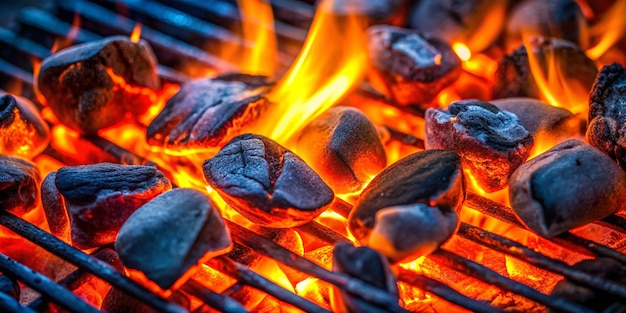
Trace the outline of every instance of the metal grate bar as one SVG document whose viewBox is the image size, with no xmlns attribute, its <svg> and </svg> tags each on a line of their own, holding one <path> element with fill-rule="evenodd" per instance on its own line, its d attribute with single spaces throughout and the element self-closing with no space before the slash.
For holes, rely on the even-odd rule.
<svg viewBox="0 0 626 313">
<path fill-rule="evenodd" d="M 107 263 L 90 256 L 60 240 L 53 235 L 6 211 L 0 209 L 0 224 L 30 241 L 50 252 L 106 281 L 118 289 L 143 301 L 150 306 L 162 312 L 173 313 L 182 313 L 189 311 L 176 304 L 168 302 L 124 275 Z"/>
<path fill-rule="evenodd" d="M 206 304 L 222 312 L 229 313 L 244 313 L 248 312 L 240 303 L 226 296 L 216 293 L 193 279 L 188 279 L 181 288 L 185 292 L 201 300 Z"/>
<path fill-rule="evenodd" d="M 27 307 L 22 306 L 18 301 L 6 293 L 0 292 L 0 311 L 8 313 L 35 313 L 37 312 Z"/>
<path fill-rule="evenodd" d="M 78 313 L 98 313 L 98 310 L 75 295 L 71 291 L 64 288 L 45 276 L 16 261 L 9 258 L 5 254 L 0 254 L 0 269 L 6 274 L 20 281 L 49 298 L 54 299 L 58 304 L 71 312 Z"/>
</svg>

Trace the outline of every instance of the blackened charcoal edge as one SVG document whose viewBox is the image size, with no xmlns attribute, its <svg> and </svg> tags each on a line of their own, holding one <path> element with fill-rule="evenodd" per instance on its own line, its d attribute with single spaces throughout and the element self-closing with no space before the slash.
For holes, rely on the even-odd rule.
<svg viewBox="0 0 626 313">
<path fill-rule="evenodd" d="M 2 209 L 17 214 L 23 214 L 28 212 L 37 206 L 39 198 L 39 185 L 41 178 L 39 171 L 34 163 L 28 160 L 16 157 L 0 155 L 0 205 Z"/>
</svg>

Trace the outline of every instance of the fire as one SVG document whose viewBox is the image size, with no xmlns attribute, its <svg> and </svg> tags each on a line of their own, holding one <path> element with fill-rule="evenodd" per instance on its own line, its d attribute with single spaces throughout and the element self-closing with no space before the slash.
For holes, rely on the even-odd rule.
<svg viewBox="0 0 626 313">
<path fill-rule="evenodd" d="M 472 56 L 471 52 L 467 46 L 461 43 L 456 43 L 452 44 L 452 48 L 459 58 L 463 61 L 468 61 L 471 57 Z"/>
<path fill-rule="evenodd" d="M 63 49 L 71 45 L 74 41 L 80 30 L 81 26 L 80 15 L 77 13 L 75 13 L 73 19 L 72 25 L 67 35 L 63 38 L 56 38 L 50 51 L 51 54 Z"/>
<path fill-rule="evenodd" d="M 592 38 L 600 38 L 594 46 L 586 51 L 587 55 L 593 60 L 597 60 L 619 40 L 623 35 L 626 28 L 626 19 L 623 18 L 626 14 L 626 0 L 618 0 L 613 5 L 609 11 L 604 16 L 601 20 L 590 29 L 590 34 Z"/>
<path fill-rule="evenodd" d="M 554 106 L 566 108 L 574 114 L 581 113 L 584 117 L 588 109 L 588 96 L 589 90 L 581 86 L 576 82 L 566 77 L 565 72 L 565 66 L 552 48 L 543 49 L 540 53 L 534 47 L 538 38 L 526 35 L 522 37 L 527 51 L 529 65 L 533 76 L 545 101 Z"/>
<path fill-rule="evenodd" d="M 249 53 L 244 53 L 240 61 L 236 63 L 240 65 L 241 71 L 245 73 L 264 75 L 271 76 L 275 73 L 275 64 L 277 48 L 276 38 L 274 32 L 273 14 L 271 4 L 266 0 L 237 0 L 242 18 L 242 30 L 244 40 L 256 43 Z"/>
<path fill-rule="evenodd" d="M 141 35 L 142 27 L 140 22 L 137 22 L 134 27 L 129 37 L 131 41 L 131 42 L 136 43 L 140 41 Z"/>
<path fill-rule="evenodd" d="M 291 67 L 267 97 L 275 104 L 264 117 L 267 122 L 262 124 L 272 128 L 261 129 L 258 133 L 267 134 L 273 139 L 283 144 L 288 141 L 290 137 L 309 122 L 338 101 L 344 94 L 358 83 L 363 75 L 366 68 L 367 58 L 366 39 L 363 21 L 353 15 L 341 16 L 333 14 L 331 10 L 335 2 L 331 0 L 320 3 L 304 46 L 296 60 Z"/>
</svg>

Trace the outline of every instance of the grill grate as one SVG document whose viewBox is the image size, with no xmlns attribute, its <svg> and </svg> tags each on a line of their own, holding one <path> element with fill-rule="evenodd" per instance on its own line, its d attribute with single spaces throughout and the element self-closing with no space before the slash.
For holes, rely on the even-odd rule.
<svg viewBox="0 0 626 313">
<path fill-rule="evenodd" d="M 236 66 L 216 56 L 222 44 L 251 46 L 229 31 L 241 21 L 234 0 L 187 0 L 177 1 L 174 9 L 171 1 L 159 0 L 96 1 L 60 1 L 53 13 L 32 8 L 21 10 L 16 30 L 0 29 L 0 86 L 8 86 L 17 82 L 23 86 L 22 95 L 33 99 L 32 60 L 41 60 L 50 54 L 50 48 L 57 38 L 63 38 L 71 32 L 75 16 L 80 19 L 80 28 L 75 31 L 74 42 L 81 43 L 116 34 L 129 35 L 138 20 L 142 23 L 142 38 L 150 42 L 160 62 L 159 73 L 164 82 L 183 83 L 191 76 L 212 71 L 222 72 L 235 70 Z M 76 271 L 57 283 L 0 254 L 0 270 L 36 290 L 45 296 L 24 307 L 0 291 L 0 309 L 9 312 L 26 312 L 41 311 L 49 300 L 73 312 L 89 312 L 97 310 L 70 292 L 91 279 L 98 277 L 124 292 L 137 298 L 161 312 L 187 312 L 183 307 L 169 302 L 127 277 L 113 266 L 118 261 L 115 252 L 109 248 L 104 248 L 89 256 L 26 221 L 0 209 L 0 224 L 21 236 L 78 267 Z M 269 240 L 232 222 L 227 222 L 236 244 L 327 282 L 395 312 L 405 312 L 390 295 L 359 280 L 329 271 L 310 261 L 281 247 Z M 465 223 L 459 228 L 458 236 L 601 291 L 626 298 L 626 286 L 593 276 L 575 269 L 559 260 L 553 259 L 512 240 Z M 565 300 L 544 294 L 526 285 L 501 275 L 482 265 L 444 249 L 440 249 L 428 258 L 441 265 L 529 299 L 541 305 L 563 312 L 590 312 L 590 310 Z M 279 68 L 284 70 L 293 59 L 303 41 L 313 16 L 314 5 L 296 0 L 271 0 L 276 18 L 276 31 L 279 42 Z M 251 286 L 307 312 L 327 312 L 322 307 L 285 289 L 263 277 L 244 265 L 226 256 L 209 260 L 208 265 L 236 279 L 235 289 L 244 286 Z M 501 312 L 501 308 L 467 297 L 444 283 L 422 274 L 398 268 L 399 280 L 447 301 L 476 312 Z M 219 294 L 192 279 L 182 286 L 181 290 L 215 309 L 226 312 L 245 312 L 244 308 L 230 296 L 232 289 Z M 553 241 L 561 246 L 589 256 L 609 256 L 626 263 L 626 254 L 567 232 Z M 465 206 L 515 226 L 522 227 L 509 208 L 476 194 L 469 194 Z M 145 164 L 150 162 L 98 136 L 83 138 L 128 164 Z M 342 235 L 314 221 L 297 229 L 319 240 L 330 244 L 349 241 Z M 612 216 L 596 223 L 626 235 L 626 220 L 618 216 Z M 422 140 L 389 128 L 392 138 L 405 144 L 424 147 Z M 363 85 L 357 92 L 388 105 L 394 104 Z M 333 207 L 339 214 L 346 216 L 350 209 L 350 205 L 337 199 Z M 62 161 L 64 157 L 49 147 L 45 153 Z"/>
</svg>

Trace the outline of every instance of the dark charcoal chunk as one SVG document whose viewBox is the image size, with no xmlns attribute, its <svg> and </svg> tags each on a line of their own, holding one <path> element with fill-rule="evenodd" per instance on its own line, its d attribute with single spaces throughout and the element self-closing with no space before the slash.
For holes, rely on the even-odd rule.
<svg viewBox="0 0 626 313">
<path fill-rule="evenodd" d="M 24 214 L 32 210 L 38 205 L 39 197 L 39 184 L 41 181 L 40 173 L 35 164 L 27 160 L 15 157 L 0 155 L 0 207 L 4 210 L 20 215 Z"/>
<path fill-rule="evenodd" d="M 537 36 L 533 36 L 529 42 L 533 48 L 533 52 L 543 73 L 548 73 L 547 69 L 556 68 L 569 88 L 577 91 L 581 90 L 585 92 L 591 89 L 597 73 L 597 68 L 594 62 L 588 58 L 584 51 L 573 43 L 559 39 Z M 542 98 L 541 92 L 530 68 L 526 46 L 522 46 L 507 55 L 499 62 L 495 77 L 495 83 L 493 89 L 493 99 L 501 98 L 520 97 Z"/>
<path fill-rule="evenodd" d="M 162 146 L 171 150 L 207 149 L 221 147 L 231 139 L 241 133 L 243 127 L 255 121 L 268 105 L 268 100 L 262 96 L 270 84 L 261 76 L 232 75 L 222 78 L 197 80 L 183 86 L 180 91 L 169 100 L 165 107 L 149 126 L 147 132 L 148 144 Z"/>
<path fill-rule="evenodd" d="M 404 23 L 407 6 L 408 4 L 406 0 L 338 0 L 333 2 L 331 10 L 334 13 L 338 15 L 349 15 L 358 16 L 367 21 L 370 25 L 379 24 L 384 24 L 403 25 Z"/>
<path fill-rule="evenodd" d="M 56 186 L 56 172 L 51 172 L 46 176 L 41 185 L 41 197 L 46 218 L 50 231 L 54 235 L 66 242 L 71 242 L 71 236 L 69 219 L 62 196 Z"/>
<path fill-rule="evenodd" d="M 351 277 L 357 278 L 390 294 L 395 297 L 399 297 L 396 279 L 386 258 L 375 251 L 367 247 L 353 247 L 352 245 L 342 243 L 336 245 L 333 251 L 333 271 L 336 272 L 346 274 Z M 341 288 L 332 287 L 331 306 L 334 312 L 388 312 L 387 308 L 377 306 L 357 297 L 353 296 Z"/>
<path fill-rule="evenodd" d="M 507 185 L 509 176 L 517 167 L 523 163 L 530 154 L 533 144 L 533 139 L 530 133 L 518 123 L 518 119 L 514 114 L 500 109 L 490 103 L 477 100 L 463 100 L 452 103 L 448 110 L 436 109 L 427 109 L 425 118 L 426 124 L 425 144 L 427 149 L 447 149 L 455 151 L 462 157 L 464 168 L 468 169 L 483 189 L 489 192 L 500 190 Z"/>
<path fill-rule="evenodd" d="M 624 209 L 626 205 L 623 200 L 626 196 L 626 173 L 622 170 L 609 158 L 593 147 L 579 140 L 568 140 L 556 146 L 519 167 L 512 175 L 510 179 L 510 192 L 511 206 L 519 218 L 527 227 L 543 237 L 552 237 L 610 215 Z"/>
<path fill-rule="evenodd" d="M 369 50 L 373 65 L 370 77 L 371 84 L 382 93 L 392 98 L 401 105 L 430 105 L 429 102 L 444 88 L 452 83 L 459 77 L 462 63 L 447 43 L 433 37 L 425 37 L 416 31 L 385 25 L 369 27 Z"/>
<path fill-rule="evenodd" d="M 37 83 L 49 106 L 62 123 L 78 131 L 85 133 L 94 133 L 101 129 L 114 125 L 131 116 L 136 116 L 145 112 L 153 103 L 154 93 L 149 89 L 158 89 L 160 85 L 156 71 L 157 62 L 149 45 L 144 40 L 134 44 L 126 37 L 116 36 L 71 47 L 63 50 L 45 59 L 42 63 Z"/>
<path fill-rule="evenodd" d="M 7 294 L 17 300 L 21 299 L 20 298 L 20 288 L 18 282 L 13 279 L 7 276 L 0 273 L 0 292 Z"/>
<path fill-rule="evenodd" d="M 128 295 L 128 293 L 122 292 L 115 288 L 111 288 L 103 300 L 101 310 L 110 313 L 157 313 L 159 312 L 148 305 L 144 302 L 136 299 L 135 297 Z M 174 292 L 168 299 L 168 301 L 176 303 L 187 309 L 190 309 L 190 301 L 188 297 L 180 292 Z"/>
<path fill-rule="evenodd" d="M 333 199 L 333 192 L 315 172 L 301 159 L 290 151 L 279 145 L 270 139 L 262 136 L 246 134 L 237 137 L 232 140 L 214 157 L 203 164 L 203 169 L 206 181 L 220 194 L 228 204 L 248 219 L 263 226 L 282 228 L 294 227 L 306 223 L 320 214 Z"/>
<path fill-rule="evenodd" d="M 163 192 L 171 189 L 171 184 L 161 171 L 152 166 L 136 166 L 102 163 L 90 165 L 60 168 L 56 174 L 55 185 L 61 196 L 70 221 L 72 244 L 81 249 L 88 249 L 104 245 L 113 242 L 121 226 L 131 214 L 141 206 Z M 44 203 L 44 211 L 49 212 L 58 212 L 57 203 Z"/>
<path fill-rule="evenodd" d="M 499 109 L 507 111 L 516 115 L 521 125 L 536 139 L 541 136 L 547 136 L 557 141 L 570 138 L 581 135 L 581 129 L 583 129 L 582 121 L 577 118 L 568 110 L 550 105 L 542 101 L 531 98 L 507 98 L 489 101 Z"/>
<path fill-rule="evenodd" d="M 590 97 L 589 124 L 586 135 L 588 142 L 592 145 L 596 147 L 618 163 L 626 171 L 626 143 L 625 139 L 626 119 L 626 103 L 624 99 L 626 96 L 626 70 L 620 65 L 616 63 L 603 68 L 597 78 L 592 90 Z"/>
<path fill-rule="evenodd" d="M 409 21 L 411 27 L 425 34 L 442 39 L 451 44 L 457 42 L 465 43 L 473 51 L 481 51 L 491 45 L 499 35 L 506 16 L 507 1 L 501 0 L 422 0 L 417 3 L 412 11 Z"/>
<path fill-rule="evenodd" d="M 436 246 L 431 251 L 438 247 L 441 238 L 451 236 L 448 225 L 442 225 L 426 237 L 414 238 L 415 242 L 404 241 L 409 236 L 402 232 L 393 232 L 393 227 L 402 230 L 417 225 L 425 225 L 430 222 L 418 219 L 423 218 L 438 218 L 442 215 L 448 224 L 450 214 L 456 215 L 465 197 L 465 185 L 460 157 L 451 150 L 427 150 L 412 154 L 391 165 L 378 174 L 362 192 L 349 216 L 349 230 L 361 244 L 367 245 L 395 260 L 418 256 L 414 247 L 421 248 L 427 245 Z M 406 225 L 398 224 L 404 219 Z M 378 226 L 378 222 L 384 222 L 384 225 Z M 420 206 L 415 204 L 425 204 Z"/>
<path fill-rule="evenodd" d="M 507 23 L 506 30 L 506 44 L 511 50 L 522 44 L 522 35 L 539 35 L 549 37 L 560 38 L 574 43 L 582 49 L 587 49 L 589 45 L 589 40 L 588 27 L 582 12 L 580 8 L 575 0 L 530 0 L 522 2 L 513 8 Z"/>
<path fill-rule="evenodd" d="M 298 155 L 302 157 L 324 180 L 336 193 L 347 193 L 359 191 L 361 187 L 386 166 L 386 154 L 375 127 L 371 121 L 361 112 L 355 108 L 345 107 L 335 107 L 328 110 L 304 128 L 300 133 L 297 143 Z"/>
<path fill-rule="evenodd" d="M 43 151 L 47 146 L 50 140 L 50 132 L 48 126 L 39 114 L 38 110 L 32 102 L 26 98 L 10 95 L 0 89 L 0 154 L 17 156 L 30 159 Z"/>
<path fill-rule="evenodd" d="M 159 196 L 144 205 L 129 217 L 120 230 L 115 246 L 122 262 L 127 267 L 139 270 L 163 289 L 169 289 L 192 267 L 212 257 L 226 253 L 232 246 L 230 234 L 218 210 L 208 197 L 199 191 L 188 189 L 174 189 Z"/>
<path fill-rule="evenodd" d="M 599 292 L 584 286 L 579 285 L 572 281 L 565 279 L 558 283 L 550 294 L 582 305 L 592 309 L 598 312 L 626 312 L 626 300 L 603 292 Z M 596 259 L 582 261 L 572 266 L 574 268 L 581 271 L 586 272 L 596 277 L 612 280 L 618 283 L 626 284 L 626 266 L 613 259 L 600 257 Z"/>
</svg>

